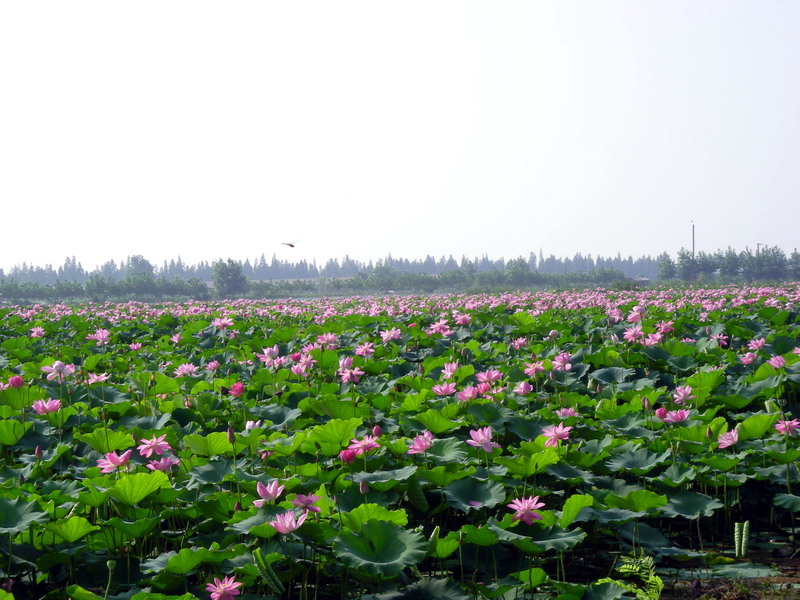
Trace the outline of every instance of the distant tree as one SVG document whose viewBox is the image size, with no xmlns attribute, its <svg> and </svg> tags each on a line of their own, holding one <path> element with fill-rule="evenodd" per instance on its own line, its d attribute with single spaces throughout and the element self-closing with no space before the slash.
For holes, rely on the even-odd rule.
<svg viewBox="0 0 800 600">
<path fill-rule="evenodd" d="M 243 294 L 247 291 L 248 285 L 248 281 L 243 272 L 241 264 L 229 258 L 226 262 L 222 260 L 216 261 L 213 265 L 213 272 L 212 279 L 214 288 L 217 295 L 224 298 L 228 298 Z"/>
<path fill-rule="evenodd" d="M 713 276 L 718 267 L 714 255 L 701 251 L 697 253 L 696 260 L 696 264 L 697 272 L 707 278 Z"/>
<path fill-rule="evenodd" d="M 689 251 L 682 247 L 678 252 L 677 269 L 677 273 L 679 278 L 685 281 L 693 281 L 696 277 L 698 273 L 697 264 L 695 259 Z"/>
<path fill-rule="evenodd" d="M 506 273 L 510 284 L 517 286 L 523 286 L 529 283 L 531 272 L 528 261 L 520 257 L 509 261 L 506 266 Z"/>
<path fill-rule="evenodd" d="M 658 279 L 663 280 L 671 280 L 677 278 L 677 269 L 675 263 L 667 252 L 665 252 L 658 256 Z"/>
<path fill-rule="evenodd" d="M 720 252 L 717 253 L 717 260 L 719 267 L 721 277 L 725 279 L 733 279 L 739 276 L 741 271 L 741 264 L 739 254 L 734 251 L 730 246 L 724 253 Z"/>
<path fill-rule="evenodd" d="M 800 254 L 797 249 L 794 249 L 789 259 L 787 267 L 788 273 L 790 278 L 794 281 L 800 281 Z"/>
</svg>

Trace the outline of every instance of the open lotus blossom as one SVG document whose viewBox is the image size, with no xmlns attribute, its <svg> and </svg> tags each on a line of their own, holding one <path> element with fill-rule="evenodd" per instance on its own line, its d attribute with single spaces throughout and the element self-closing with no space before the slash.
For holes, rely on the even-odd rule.
<svg viewBox="0 0 800 600">
<path fill-rule="evenodd" d="M 564 426 L 563 422 L 559 423 L 560 424 L 546 427 L 542 430 L 542 434 L 548 439 L 545 443 L 545 447 L 557 447 L 559 440 L 565 440 L 569 439 L 569 433 L 572 428 L 571 426 Z"/>
<path fill-rule="evenodd" d="M 572 407 L 568 407 L 566 408 L 562 408 L 555 411 L 555 413 L 559 419 L 565 419 L 568 417 L 576 417 L 580 416 L 578 412 Z"/>
<path fill-rule="evenodd" d="M 235 397 L 240 398 L 246 393 L 246 386 L 241 382 L 234 382 L 228 390 L 228 394 Z"/>
<path fill-rule="evenodd" d="M 511 347 L 518 350 L 518 349 L 522 348 L 528 344 L 528 342 L 527 338 L 523 337 L 519 337 L 514 340 L 510 343 Z"/>
<path fill-rule="evenodd" d="M 521 521 L 528 525 L 532 524 L 534 520 L 539 520 L 543 518 L 542 515 L 535 511 L 545 506 L 544 502 L 539 502 L 539 496 L 526 497 L 516 499 L 506 506 L 516 511 L 511 520 L 517 521 Z"/>
<path fill-rule="evenodd" d="M 58 360 L 51 365 L 42 367 L 41 370 L 49 375 L 45 377 L 50 381 L 58 379 L 59 384 L 63 382 L 65 378 L 75 373 L 76 367 L 72 364 L 66 364 Z"/>
<path fill-rule="evenodd" d="M 571 370 L 572 366 L 571 362 L 572 358 L 571 353 L 566 352 L 562 352 L 552 359 L 552 367 L 554 371 L 567 371 Z"/>
<path fill-rule="evenodd" d="M 421 434 L 415 437 L 411 444 L 407 453 L 410 454 L 424 454 L 431 446 L 435 436 L 429 431 L 426 430 Z"/>
<path fill-rule="evenodd" d="M 176 377 L 195 376 L 199 370 L 197 366 L 193 364 L 189 363 L 182 364 L 174 370 L 174 374 Z"/>
<path fill-rule="evenodd" d="M 281 485 L 278 480 L 274 480 L 265 485 L 260 482 L 257 483 L 257 492 L 260 497 L 260 499 L 254 501 L 254 505 L 257 507 L 262 507 L 267 502 L 271 502 L 275 500 L 283 493 L 285 486 Z"/>
<path fill-rule="evenodd" d="M 219 329 L 225 329 L 234 325 L 234 321 L 229 317 L 218 317 L 211 321 L 212 326 Z"/>
<path fill-rule="evenodd" d="M 492 429 L 491 425 L 477 430 L 471 430 L 470 433 L 471 440 L 466 440 L 466 444 L 476 447 L 482 448 L 485 452 L 489 453 L 493 452 L 493 448 L 500 448 L 500 445 L 491 441 L 492 435 Z"/>
<path fill-rule="evenodd" d="M 43 400 L 38 400 L 33 403 L 32 407 L 35 412 L 40 415 L 44 415 L 56 412 L 60 409 L 61 403 L 59 399 L 48 399 L 47 401 Z"/>
<path fill-rule="evenodd" d="M 340 379 L 342 383 L 357 383 L 360 381 L 360 377 L 366 373 L 360 368 L 356 367 L 352 369 L 341 369 L 339 372 Z"/>
<path fill-rule="evenodd" d="M 623 334 L 623 339 L 629 343 L 633 343 L 641 339 L 644 335 L 640 324 L 627 328 Z"/>
<path fill-rule="evenodd" d="M 369 435 L 365 435 L 362 439 L 353 438 L 348 448 L 354 450 L 359 456 L 368 452 L 373 449 L 379 448 L 380 446 L 376 441 L 379 436 Z"/>
<path fill-rule="evenodd" d="M 748 342 L 747 347 L 750 350 L 754 352 L 759 350 L 765 345 L 766 341 L 764 338 L 754 338 Z"/>
<path fill-rule="evenodd" d="M 723 333 L 718 334 L 711 334 L 710 339 L 717 342 L 720 347 L 726 347 L 728 340 L 728 336 Z"/>
<path fill-rule="evenodd" d="M 632 309 L 627 318 L 628 322 L 636 323 L 640 322 L 646 314 L 646 310 L 643 306 L 636 305 Z"/>
<path fill-rule="evenodd" d="M 544 365 L 543 361 L 535 361 L 531 363 L 526 363 L 526 367 L 523 372 L 530 377 L 535 377 L 540 373 L 544 371 Z"/>
<path fill-rule="evenodd" d="M 86 336 L 86 340 L 92 340 L 96 341 L 97 346 L 108 344 L 110 340 L 110 331 L 107 329 L 97 329 L 94 333 Z"/>
<path fill-rule="evenodd" d="M 146 466 L 149 470 L 154 471 L 158 470 L 164 472 L 169 472 L 172 467 L 180 463 L 180 461 L 177 457 L 165 456 L 158 460 L 150 460 Z"/>
<path fill-rule="evenodd" d="M 110 452 L 105 454 L 103 458 L 97 460 L 97 466 L 101 468 L 101 473 L 108 474 L 127 464 L 132 454 L 132 450 L 126 450 L 122 455 L 117 455 L 116 452 Z"/>
<path fill-rule="evenodd" d="M 211 600 L 232 600 L 234 596 L 240 595 L 240 591 L 237 588 L 243 585 L 242 582 L 236 582 L 234 576 L 226 577 L 221 580 L 215 577 L 213 583 L 208 583 L 205 589 L 205 591 L 211 592 L 210 596 Z"/>
<path fill-rule="evenodd" d="M 359 356 L 366 357 L 371 355 L 375 352 L 374 348 L 374 344 L 371 342 L 366 342 L 354 348 L 354 353 Z"/>
<path fill-rule="evenodd" d="M 670 320 L 671 321 L 665 321 L 663 320 L 656 325 L 657 331 L 663 335 L 666 335 L 674 331 L 674 322 Z"/>
<path fill-rule="evenodd" d="M 776 369 L 780 369 L 786 366 L 786 361 L 784 357 L 780 355 L 776 355 L 767 360 L 766 362 Z"/>
<path fill-rule="evenodd" d="M 431 390 L 438 396 L 447 396 L 455 394 L 456 390 L 456 384 L 452 382 L 447 383 L 434 385 Z"/>
<path fill-rule="evenodd" d="M 450 363 L 445 363 L 441 375 L 442 379 L 447 380 L 452 378 L 459 367 L 459 362 L 452 362 Z"/>
<path fill-rule="evenodd" d="M 617 323 L 621 321 L 624 317 L 624 313 L 618 308 L 614 308 L 607 312 L 610 321 L 613 323 Z"/>
<path fill-rule="evenodd" d="M 720 433 L 718 440 L 718 448 L 723 449 L 733 445 L 738 442 L 738 431 L 734 429 L 721 434 Z"/>
<path fill-rule="evenodd" d="M 180 333 L 176 333 L 170 337 L 170 340 L 174 343 L 176 344 L 182 341 L 182 336 Z"/>
<path fill-rule="evenodd" d="M 683 387 L 677 387 L 673 396 L 674 402 L 679 405 L 685 404 L 686 402 L 695 398 L 695 396 L 691 394 L 692 390 L 691 386 L 687 386 Z"/>
<path fill-rule="evenodd" d="M 796 419 L 790 420 L 778 420 L 774 427 L 777 431 L 783 435 L 792 436 L 800 430 L 800 420 Z"/>
<path fill-rule="evenodd" d="M 743 355 L 739 357 L 739 361 L 744 365 L 750 365 L 757 358 L 757 354 L 754 352 L 748 352 Z"/>
<path fill-rule="evenodd" d="M 29 334 L 31 338 L 39 338 L 44 337 L 45 333 L 45 332 L 44 328 L 36 326 L 38 327 L 32 327 Z"/>
<path fill-rule="evenodd" d="M 259 418 L 259 420 L 252 421 L 254 420 L 247 420 L 245 424 L 245 431 L 250 431 L 254 429 L 258 428 L 262 426 L 262 422 Z"/>
<path fill-rule="evenodd" d="M 513 390 L 517 394 L 522 395 L 526 395 L 533 391 L 533 387 L 530 383 L 526 381 L 522 381 L 517 384 Z"/>
<path fill-rule="evenodd" d="M 476 380 L 481 383 L 493 383 L 501 379 L 502 374 L 499 370 L 495 369 L 489 369 L 485 371 L 476 374 Z"/>
<path fill-rule="evenodd" d="M 165 433 L 157 438 L 154 436 L 150 439 L 140 439 L 141 445 L 137 447 L 140 455 L 149 458 L 154 453 L 159 456 L 163 454 L 164 451 L 171 450 L 171 446 L 165 441 L 166 435 Z"/>
<path fill-rule="evenodd" d="M 477 398 L 479 393 L 478 389 L 474 386 L 465 386 L 465 388 L 456 395 L 457 399 L 462 402 L 466 402 Z"/>
<path fill-rule="evenodd" d="M 317 496 L 313 494 L 303 495 L 298 493 L 295 498 L 291 501 L 293 505 L 306 511 L 315 512 L 320 512 L 320 508 L 314 505 L 315 502 L 321 499 L 321 496 Z"/>
<path fill-rule="evenodd" d="M 128 348 L 132 351 L 136 351 L 141 350 L 142 346 L 143 347 L 142 343 L 136 342 L 128 344 Z"/>
<path fill-rule="evenodd" d="M 401 331 L 397 328 L 390 328 L 392 329 L 385 330 L 380 332 L 380 336 L 383 343 L 386 343 L 392 340 L 398 340 L 401 336 Z"/>
<path fill-rule="evenodd" d="M 92 373 L 88 375 L 87 383 L 91 385 L 92 384 L 104 382 L 108 380 L 110 376 L 106 373 L 96 374 Z"/>
<path fill-rule="evenodd" d="M 299 518 L 297 517 L 293 511 L 288 511 L 277 515 L 275 521 L 269 521 L 269 524 L 281 534 L 287 534 L 292 532 L 299 528 L 303 523 L 308 515 L 308 511 L 303 511 Z"/>
<path fill-rule="evenodd" d="M 688 409 L 684 409 L 672 411 L 668 411 L 663 407 L 662 407 L 655 410 L 655 415 L 665 423 L 676 423 L 684 421 L 689 417 L 692 411 Z"/>
</svg>

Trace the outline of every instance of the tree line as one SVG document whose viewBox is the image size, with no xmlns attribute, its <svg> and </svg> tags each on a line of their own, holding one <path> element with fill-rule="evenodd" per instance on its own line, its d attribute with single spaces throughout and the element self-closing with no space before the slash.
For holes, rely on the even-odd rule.
<svg viewBox="0 0 800 600">
<path fill-rule="evenodd" d="M 22 265 L 5 274 L 0 269 L 0 301 L 7 303 L 32 302 L 95 301 L 137 299 L 146 301 L 243 297 L 253 298 L 402 292 L 427 293 L 462 291 L 492 291 L 541 287 L 558 288 L 595 286 L 629 288 L 651 281 L 711 284 L 715 283 L 800 280 L 800 254 L 795 250 L 789 257 L 778 247 L 764 247 L 755 252 L 747 249 L 738 253 L 731 248 L 711 254 L 700 251 L 695 255 L 682 247 L 675 260 L 666 251 L 656 258 L 594 258 L 577 254 L 572 259 L 531 254 L 526 258 L 492 260 L 487 257 L 455 261 L 454 257 L 418 260 L 388 258 L 365 264 L 346 257 L 341 261 L 332 258 L 320 270 L 315 263 L 278 261 L 275 256 L 269 264 L 263 257 L 254 262 L 229 259 L 187 266 L 179 259 L 157 267 L 140 255 L 129 257 L 117 265 L 113 260 L 88 273 L 73 256 L 56 270 Z"/>
</svg>

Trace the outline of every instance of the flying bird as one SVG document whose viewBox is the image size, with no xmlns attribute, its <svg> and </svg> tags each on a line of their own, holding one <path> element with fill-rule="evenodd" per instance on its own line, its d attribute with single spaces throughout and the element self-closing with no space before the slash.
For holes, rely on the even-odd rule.
<svg viewBox="0 0 800 600">
<path fill-rule="evenodd" d="M 294 242 L 290 242 L 292 243 L 287 242 L 283 242 L 280 244 L 285 245 L 286 245 L 292 248 L 296 247 L 295 246 L 296 241 Z"/>
</svg>

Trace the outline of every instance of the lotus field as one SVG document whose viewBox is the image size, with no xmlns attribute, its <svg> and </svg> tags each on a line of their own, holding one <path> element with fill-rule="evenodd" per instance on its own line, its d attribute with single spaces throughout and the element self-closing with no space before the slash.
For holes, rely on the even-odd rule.
<svg viewBox="0 0 800 600">
<path fill-rule="evenodd" d="M 799 288 L 773 288 L 606 291 L 165 304 L 3 307 L 0 313 L 0 598 L 213 598 L 534 598 L 656 598 L 674 573 L 704 578 L 719 572 L 764 572 L 751 558 L 760 550 L 795 550 L 795 515 L 800 509 Z"/>
</svg>

